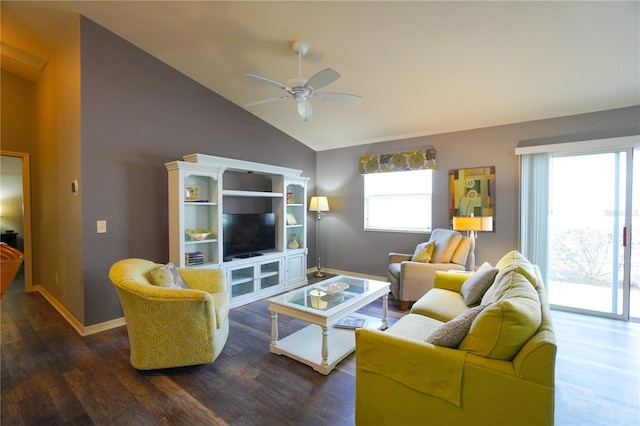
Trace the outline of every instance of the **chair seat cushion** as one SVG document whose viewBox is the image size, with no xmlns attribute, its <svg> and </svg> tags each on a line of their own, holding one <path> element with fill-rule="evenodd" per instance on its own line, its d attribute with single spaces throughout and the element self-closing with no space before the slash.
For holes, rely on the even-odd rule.
<svg viewBox="0 0 640 426">
<path fill-rule="evenodd" d="M 443 322 L 446 322 L 456 317 L 467 310 L 468 306 L 464 302 L 462 294 L 444 289 L 434 288 L 430 290 L 416 302 L 411 309 L 411 313 L 419 314 L 431 317 Z"/>
</svg>

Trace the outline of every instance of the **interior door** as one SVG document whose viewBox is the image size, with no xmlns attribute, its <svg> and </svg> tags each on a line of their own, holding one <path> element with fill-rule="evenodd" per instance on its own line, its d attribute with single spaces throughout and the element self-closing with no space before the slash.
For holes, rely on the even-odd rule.
<svg viewBox="0 0 640 426">
<path fill-rule="evenodd" d="M 0 195 L 0 202 L 2 206 L 2 230 L 11 229 L 19 230 L 19 248 L 24 254 L 24 288 L 25 292 L 31 292 L 33 284 L 32 271 L 33 260 L 32 255 L 31 224 L 30 165 L 30 155 L 26 153 L 7 151 L 0 151 L 3 162 L 1 175 L 2 188 Z M 14 170 L 13 164 L 17 165 Z"/>
</svg>

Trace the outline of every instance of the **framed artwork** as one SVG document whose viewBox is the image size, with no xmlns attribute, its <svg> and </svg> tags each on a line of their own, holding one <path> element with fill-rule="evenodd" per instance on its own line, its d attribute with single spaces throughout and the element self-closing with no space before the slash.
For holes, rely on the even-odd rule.
<svg viewBox="0 0 640 426">
<path fill-rule="evenodd" d="M 450 221 L 452 225 L 453 216 L 493 216 L 493 228 L 495 232 L 495 166 L 449 170 L 450 192 Z"/>
</svg>

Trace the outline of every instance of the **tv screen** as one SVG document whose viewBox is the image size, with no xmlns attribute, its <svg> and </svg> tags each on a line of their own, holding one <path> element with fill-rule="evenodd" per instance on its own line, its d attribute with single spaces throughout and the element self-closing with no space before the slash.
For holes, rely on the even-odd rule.
<svg viewBox="0 0 640 426">
<path fill-rule="evenodd" d="M 263 251 L 274 250 L 276 247 L 276 222 L 274 213 L 264 213 L 262 214 L 223 214 L 223 260 L 226 261 L 230 260 L 234 257 L 247 257 L 260 255 Z"/>
</svg>

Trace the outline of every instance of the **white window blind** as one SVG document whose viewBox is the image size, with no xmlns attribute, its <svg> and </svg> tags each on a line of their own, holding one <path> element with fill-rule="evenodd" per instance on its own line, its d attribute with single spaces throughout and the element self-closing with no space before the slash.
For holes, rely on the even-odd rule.
<svg viewBox="0 0 640 426">
<path fill-rule="evenodd" d="M 423 233 L 431 232 L 432 214 L 432 169 L 387 173 L 364 174 L 364 229 L 371 231 L 412 232 Z"/>
</svg>

